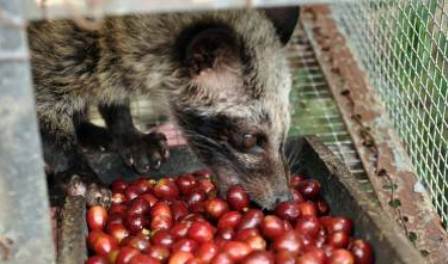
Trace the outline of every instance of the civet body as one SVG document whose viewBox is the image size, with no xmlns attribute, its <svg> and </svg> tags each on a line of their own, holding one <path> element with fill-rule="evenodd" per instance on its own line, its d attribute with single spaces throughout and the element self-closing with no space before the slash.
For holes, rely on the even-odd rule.
<svg viewBox="0 0 448 264">
<path fill-rule="evenodd" d="M 107 135 L 128 166 L 132 166 L 137 172 L 146 172 L 157 165 L 168 156 L 162 135 L 155 135 L 148 142 L 133 126 L 128 104 L 130 98 L 146 98 L 161 106 L 184 133 L 193 150 L 217 175 L 218 187 L 224 193 L 230 184 L 240 184 L 247 189 L 255 201 L 268 209 L 276 202 L 289 198 L 287 184 L 288 170 L 282 153 L 290 121 L 288 97 L 291 85 L 290 73 L 284 49 L 297 21 L 298 10 L 294 8 L 265 10 L 247 10 L 126 16 L 106 18 L 98 30 L 89 31 L 80 28 L 71 21 L 38 22 L 29 26 L 29 41 L 32 53 L 32 66 L 38 114 L 44 147 L 45 161 L 54 173 L 73 170 L 90 177 L 96 177 L 88 166 L 79 147 L 79 133 L 90 127 L 85 112 L 89 106 L 98 106 L 107 124 Z"/>
</svg>

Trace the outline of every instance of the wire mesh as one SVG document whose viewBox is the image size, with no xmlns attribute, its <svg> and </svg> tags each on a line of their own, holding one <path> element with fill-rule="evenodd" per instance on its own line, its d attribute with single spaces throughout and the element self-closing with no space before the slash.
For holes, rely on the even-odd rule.
<svg viewBox="0 0 448 264">
<path fill-rule="evenodd" d="M 331 94 L 327 81 L 317 60 L 316 55 L 308 38 L 301 25 L 299 25 L 292 38 L 288 48 L 288 54 L 293 76 L 293 86 L 290 97 L 292 107 L 290 135 L 294 136 L 315 135 L 334 153 L 343 161 L 371 199 L 371 201 L 376 201 L 371 185 L 364 170 L 362 163 L 356 151 L 356 148 L 345 126 L 336 102 Z"/>
<path fill-rule="evenodd" d="M 354 4 L 332 4 L 333 13 L 349 44 L 366 71 L 370 82 L 380 96 L 388 114 L 410 157 L 419 178 L 426 188 L 445 226 L 448 224 L 448 84 L 448 0 L 398 0 L 390 1 L 360 0 Z"/>
</svg>

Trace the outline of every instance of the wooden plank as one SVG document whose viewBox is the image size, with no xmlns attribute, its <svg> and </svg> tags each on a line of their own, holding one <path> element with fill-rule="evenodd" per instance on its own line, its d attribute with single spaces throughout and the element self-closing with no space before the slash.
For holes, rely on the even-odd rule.
<svg viewBox="0 0 448 264">
<path fill-rule="evenodd" d="M 86 236 L 88 231 L 85 219 L 86 209 L 86 202 L 84 197 L 77 196 L 79 197 L 67 197 L 63 208 L 60 217 L 58 232 L 58 254 L 57 263 L 62 264 L 75 264 L 84 263 L 87 258 Z"/>
</svg>

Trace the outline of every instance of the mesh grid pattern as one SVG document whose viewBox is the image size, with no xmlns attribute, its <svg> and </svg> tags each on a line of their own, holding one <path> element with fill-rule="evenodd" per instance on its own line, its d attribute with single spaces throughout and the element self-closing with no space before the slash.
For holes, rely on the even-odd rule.
<svg viewBox="0 0 448 264">
<path fill-rule="evenodd" d="M 336 103 L 329 90 L 328 84 L 317 60 L 316 55 L 303 30 L 299 26 L 290 44 L 288 53 L 293 75 L 293 87 L 290 97 L 292 107 L 291 120 L 290 136 L 316 135 L 342 160 L 348 165 L 352 172 L 360 178 L 364 178 L 365 174 L 360 160 L 356 153 L 355 147 L 344 124 Z"/>
<path fill-rule="evenodd" d="M 420 181 L 425 185 L 436 208 L 446 226 L 448 222 L 448 68 L 448 0 L 394 0 L 390 1 L 368 0 L 360 0 L 355 3 L 332 5 L 333 13 L 340 27 L 346 36 L 350 46 L 367 73 L 371 84 L 380 96 L 388 114 L 409 155 Z"/>
</svg>

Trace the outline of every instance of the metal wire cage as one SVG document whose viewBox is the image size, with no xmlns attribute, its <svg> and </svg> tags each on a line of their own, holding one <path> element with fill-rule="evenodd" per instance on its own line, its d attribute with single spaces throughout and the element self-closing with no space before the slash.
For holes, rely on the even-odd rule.
<svg viewBox="0 0 448 264">
<path fill-rule="evenodd" d="M 333 13 L 348 42 L 368 76 L 370 83 L 379 94 L 387 112 L 410 157 L 419 179 L 426 188 L 445 226 L 448 224 L 448 80 L 448 0 L 387 1 L 360 0 L 355 3 L 332 5 Z"/>
<path fill-rule="evenodd" d="M 27 113 L 34 113 L 25 32 L 25 20 L 30 19 L 69 17 L 85 15 L 121 15 L 137 10 L 146 12 L 163 11 L 180 11 L 186 9 L 203 10 L 213 8 L 264 6 L 303 3 L 331 2 L 333 14 L 358 60 L 367 73 L 370 83 L 381 97 L 386 110 L 408 153 L 419 178 L 426 188 L 444 224 L 448 225 L 448 81 L 448 0 L 286 0 L 199 0 L 145 1 L 144 7 L 141 0 L 120 1 L 116 0 L 83 1 L 67 0 L 28 0 L 20 1 L 0 0 L 0 29 L 8 38 L 0 37 L 0 76 L 4 76 L 0 82 L 0 119 L 4 117 L 0 129 L 0 142 L 11 142 L 0 144 L 0 153 L 7 153 L 0 163 L 0 172 L 6 172 L 0 188 L 0 200 L 17 201 L 16 197 L 27 197 L 35 203 L 17 203 L 12 214 L 0 216 L 0 245 L 9 237 L 14 238 L 19 245 L 29 241 L 40 241 L 25 247 L 14 260 L 24 263 L 32 260 L 36 263 L 51 263 L 54 255 L 52 250 L 42 251 L 51 247 L 49 220 L 47 214 L 48 204 L 41 202 L 47 195 L 42 167 L 38 137 L 35 116 Z M 292 113 L 292 135 L 316 134 L 347 164 L 355 178 L 365 184 L 365 190 L 374 199 L 368 180 L 355 147 L 339 113 L 339 107 L 329 90 L 325 74 L 321 70 L 316 54 L 302 29 L 298 30 L 288 51 L 293 71 L 294 83 L 291 100 L 296 107 Z M 164 121 L 147 114 L 153 107 L 144 101 L 135 101 L 132 105 L 137 127 L 145 131 L 152 125 Z M 32 207 L 36 213 L 31 226 L 21 214 Z M 22 230 L 32 230 L 30 240 L 19 235 L 13 230 L 18 227 L 27 227 Z M 27 105 L 27 109 L 11 108 L 12 102 Z M 77 9 L 75 13 L 60 3 L 70 3 Z M 18 176 L 39 175 L 40 182 L 23 177 Z M 32 157 L 27 166 L 21 166 L 24 157 Z M 18 131 L 27 131 L 29 134 L 11 133 L 11 127 Z M 97 113 L 93 113 L 92 117 L 99 121 Z M 14 188 L 21 192 L 6 192 Z M 7 208 L 15 204 L 10 201 Z"/>
</svg>

